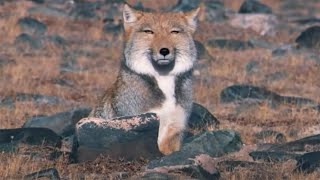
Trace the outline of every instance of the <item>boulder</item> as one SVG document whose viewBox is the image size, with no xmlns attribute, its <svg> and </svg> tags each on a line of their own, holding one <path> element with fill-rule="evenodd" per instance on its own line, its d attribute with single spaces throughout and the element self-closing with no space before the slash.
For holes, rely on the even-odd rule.
<svg viewBox="0 0 320 180">
<path fill-rule="evenodd" d="M 173 153 L 169 155 L 156 160 L 150 161 L 147 166 L 147 171 L 156 172 L 184 172 L 185 175 L 188 175 L 194 178 L 203 179 L 216 179 L 220 177 L 219 173 L 216 169 L 214 163 L 213 157 L 217 157 L 233 152 L 240 150 L 242 143 L 240 137 L 238 133 L 230 130 L 220 130 L 222 131 L 204 132 L 196 135 L 192 137 L 187 139 L 185 144 L 183 144 L 181 150 Z"/>
<path fill-rule="evenodd" d="M 58 170 L 55 168 L 48 168 L 50 169 L 46 169 L 36 172 L 26 175 L 22 178 L 25 180 L 31 180 L 44 178 L 52 180 L 60 180 L 60 176 Z"/>
<path fill-rule="evenodd" d="M 34 127 L 38 127 L 47 128 L 52 130 L 56 133 L 61 136 L 68 136 L 75 133 L 75 126 L 76 124 L 79 120 L 88 116 L 91 110 L 90 108 L 79 108 L 77 109 L 73 109 L 63 112 L 58 113 L 48 116 L 37 116 L 27 119 L 23 126 L 25 128 Z"/>
<path fill-rule="evenodd" d="M 77 157 L 79 161 L 94 160 L 98 155 L 102 154 L 117 158 L 122 157 L 129 160 L 143 157 L 147 159 L 161 156 L 157 146 L 157 139 L 159 123 L 158 117 L 152 113 L 148 113 L 135 116 L 121 117 L 109 120 L 96 118 L 84 118 L 77 123 L 76 130 L 76 135 L 78 143 L 79 144 Z"/>
<path fill-rule="evenodd" d="M 289 142 L 282 144 L 276 144 L 270 147 L 269 150 L 270 151 L 274 151 L 295 152 L 314 151 L 320 151 L 320 134 L 316 135 L 315 135 L 307 137 L 297 140 Z"/>
<path fill-rule="evenodd" d="M 275 151 L 276 152 L 270 151 L 254 151 L 248 154 L 255 160 L 262 160 L 268 162 L 281 162 L 286 161 L 292 159 L 294 160 L 301 155 L 298 154 L 288 153 L 287 152 Z"/>
</svg>

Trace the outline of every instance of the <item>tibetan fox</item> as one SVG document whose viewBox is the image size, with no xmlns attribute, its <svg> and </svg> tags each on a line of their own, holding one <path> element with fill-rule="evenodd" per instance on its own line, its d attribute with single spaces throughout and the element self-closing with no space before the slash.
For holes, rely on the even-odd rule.
<svg viewBox="0 0 320 180">
<path fill-rule="evenodd" d="M 197 53 L 193 38 L 194 33 L 197 25 L 197 16 L 200 8 L 189 12 L 177 12 L 155 13 L 144 12 L 136 10 L 127 5 L 124 5 L 123 15 L 124 31 L 124 47 L 123 56 L 118 76 L 112 87 L 108 89 L 97 105 L 90 114 L 90 117 L 94 117 L 108 119 L 121 116 L 130 116 L 150 112 L 156 113 L 160 120 L 159 132 L 157 141 L 160 152 L 166 155 L 179 150 L 181 145 L 182 136 L 192 109 L 192 79 L 193 67 L 197 58 Z"/>
</svg>

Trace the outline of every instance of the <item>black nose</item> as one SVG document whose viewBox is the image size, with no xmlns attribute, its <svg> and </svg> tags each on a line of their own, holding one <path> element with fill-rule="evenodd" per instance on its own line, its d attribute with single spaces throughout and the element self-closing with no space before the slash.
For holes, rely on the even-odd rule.
<svg viewBox="0 0 320 180">
<path fill-rule="evenodd" d="M 170 52 L 168 48 L 161 48 L 160 50 L 160 54 L 164 56 L 168 55 Z"/>
</svg>

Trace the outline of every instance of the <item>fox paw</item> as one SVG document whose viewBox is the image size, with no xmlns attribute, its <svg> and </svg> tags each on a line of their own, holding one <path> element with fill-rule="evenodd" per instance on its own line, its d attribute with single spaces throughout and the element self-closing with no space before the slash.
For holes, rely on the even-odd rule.
<svg viewBox="0 0 320 180">
<path fill-rule="evenodd" d="M 160 152 L 164 154 L 164 155 L 168 155 L 176 151 L 180 150 L 181 145 L 181 141 L 182 137 L 180 130 L 179 132 L 174 128 L 169 127 L 166 133 L 163 138 L 158 140 L 158 145 Z"/>
</svg>

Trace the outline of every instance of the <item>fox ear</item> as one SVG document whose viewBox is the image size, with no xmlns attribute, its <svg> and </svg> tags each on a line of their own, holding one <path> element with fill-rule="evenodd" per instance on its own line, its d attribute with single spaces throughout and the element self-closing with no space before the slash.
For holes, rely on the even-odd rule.
<svg viewBox="0 0 320 180">
<path fill-rule="evenodd" d="M 123 10 L 123 17 L 124 23 L 131 23 L 137 21 L 138 19 L 141 15 L 141 13 L 136 10 L 132 8 L 127 4 L 125 4 Z"/>
<path fill-rule="evenodd" d="M 185 12 L 184 15 L 186 19 L 188 24 L 194 32 L 196 30 L 198 18 L 198 15 L 200 11 L 200 7 L 199 7 L 196 9 L 192 10 L 188 12 Z"/>
</svg>

